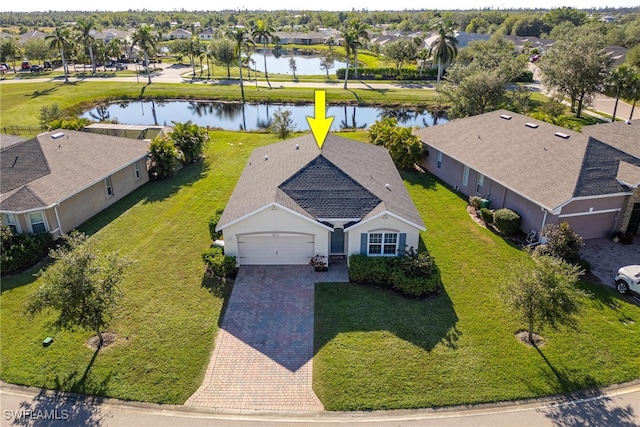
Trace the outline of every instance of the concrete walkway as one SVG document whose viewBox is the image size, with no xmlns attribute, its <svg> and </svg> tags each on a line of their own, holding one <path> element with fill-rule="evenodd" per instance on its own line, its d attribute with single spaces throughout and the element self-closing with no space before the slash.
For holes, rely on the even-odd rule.
<svg viewBox="0 0 640 427">
<path fill-rule="evenodd" d="M 314 314 L 314 286 L 316 281 L 349 281 L 346 268 L 333 268 L 327 273 L 315 273 L 310 266 L 243 266 L 239 270 L 221 327 L 216 338 L 215 347 L 202 385 L 187 401 L 184 405 L 205 408 L 245 410 L 322 411 L 324 407 L 312 390 L 312 373 Z"/>
</svg>

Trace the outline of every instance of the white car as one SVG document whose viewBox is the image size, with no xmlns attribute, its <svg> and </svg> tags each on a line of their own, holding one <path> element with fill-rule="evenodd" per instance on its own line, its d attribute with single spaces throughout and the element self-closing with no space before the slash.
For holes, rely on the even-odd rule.
<svg viewBox="0 0 640 427">
<path fill-rule="evenodd" d="M 628 266 L 624 266 L 619 269 L 615 278 L 616 287 L 619 293 L 624 294 L 630 292 L 635 294 L 640 295 L 640 265 L 630 265 Z"/>
</svg>

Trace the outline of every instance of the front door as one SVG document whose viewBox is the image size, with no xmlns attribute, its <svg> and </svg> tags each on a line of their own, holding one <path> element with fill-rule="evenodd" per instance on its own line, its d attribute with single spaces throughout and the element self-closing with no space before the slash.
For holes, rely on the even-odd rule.
<svg viewBox="0 0 640 427">
<path fill-rule="evenodd" d="M 330 250 L 330 254 L 345 254 L 344 243 L 344 230 L 341 228 L 335 228 L 331 235 Z"/>
<path fill-rule="evenodd" d="M 640 224 L 640 203 L 635 203 L 632 209 L 631 217 L 630 218 L 626 232 L 635 235 L 637 234 Z"/>
</svg>

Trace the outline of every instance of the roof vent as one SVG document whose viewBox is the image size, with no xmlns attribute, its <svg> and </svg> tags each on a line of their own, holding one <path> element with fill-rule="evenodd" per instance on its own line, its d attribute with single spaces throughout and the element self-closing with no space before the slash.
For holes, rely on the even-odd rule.
<svg viewBox="0 0 640 427">
<path fill-rule="evenodd" d="M 503 119 L 509 120 L 513 117 L 512 116 L 504 114 L 503 114 L 499 116 Z"/>
<path fill-rule="evenodd" d="M 385 188 L 390 191 L 391 191 L 391 189 L 390 184 L 386 183 L 388 184 L 385 184 Z"/>
<path fill-rule="evenodd" d="M 296 150 L 299 150 L 299 144 L 296 144 L 295 147 Z"/>
<path fill-rule="evenodd" d="M 569 139 L 570 135 L 562 132 L 557 132 L 556 131 L 555 136 L 565 139 Z"/>
<path fill-rule="evenodd" d="M 264 157 L 265 162 L 266 161 L 268 160 L 268 156 L 266 154 Z"/>
<path fill-rule="evenodd" d="M 57 139 L 62 138 L 65 134 L 62 132 L 58 132 L 56 133 L 51 135 L 52 140 L 53 139 Z"/>
<path fill-rule="evenodd" d="M 529 127 L 530 128 L 538 128 L 538 124 L 533 123 L 529 122 L 528 122 L 524 124 L 526 125 L 525 126 Z"/>
</svg>

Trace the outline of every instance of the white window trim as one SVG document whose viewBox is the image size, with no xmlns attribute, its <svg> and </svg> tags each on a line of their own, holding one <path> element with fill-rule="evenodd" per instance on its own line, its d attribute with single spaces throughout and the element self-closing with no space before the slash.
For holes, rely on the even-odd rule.
<svg viewBox="0 0 640 427">
<path fill-rule="evenodd" d="M 49 227 L 47 219 L 47 216 L 45 211 L 34 211 L 36 212 L 32 212 L 25 214 L 27 224 L 30 233 L 34 233 L 32 221 L 31 223 L 31 216 L 35 214 L 39 213 L 42 215 L 43 219 L 42 223 L 43 223 L 45 229 L 45 233 L 49 231 Z"/>
<path fill-rule="evenodd" d="M 16 234 L 22 232 L 19 222 L 16 217 L 15 214 L 9 213 L 5 213 L 7 214 L 3 214 L 6 220 L 6 224 L 4 225 L 10 226 L 8 227 L 14 226 L 16 230 Z"/>
<path fill-rule="evenodd" d="M 113 197 L 114 193 L 113 186 L 111 178 L 111 176 L 105 178 L 104 181 L 106 196 L 107 199 Z"/>
<path fill-rule="evenodd" d="M 468 186 L 468 181 L 470 170 L 469 166 L 465 165 L 464 164 L 462 180 L 462 185 L 466 187 Z"/>
<path fill-rule="evenodd" d="M 482 194 L 482 191 L 484 187 L 484 181 L 485 177 L 482 173 L 478 173 L 478 176 L 476 186 L 476 191 L 478 194 Z"/>
<path fill-rule="evenodd" d="M 442 170 L 442 152 L 440 151 L 438 151 L 436 157 L 436 168 L 440 170 L 441 168 Z"/>
<path fill-rule="evenodd" d="M 134 174 L 135 180 L 139 180 L 142 176 L 141 173 L 140 162 L 139 160 L 135 162 L 134 163 Z"/>
<path fill-rule="evenodd" d="M 367 233 L 367 256 L 398 256 L 398 247 L 400 239 L 400 233 L 396 231 L 374 231 Z M 389 246 L 390 243 L 385 244 L 385 235 L 392 234 L 396 236 L 395 241 L 395 249 L 393 253 L 384 253 L 384 249 L 385 245 Z M 371 244 L 379 244 L 377 243 L 371 243 L 371 236 L 375 234 L 381 234 L 381 242 L 379 243 L 381 252 L 379 253 L 371 253 L 370 248 Z"/>
</svg>

